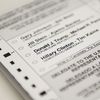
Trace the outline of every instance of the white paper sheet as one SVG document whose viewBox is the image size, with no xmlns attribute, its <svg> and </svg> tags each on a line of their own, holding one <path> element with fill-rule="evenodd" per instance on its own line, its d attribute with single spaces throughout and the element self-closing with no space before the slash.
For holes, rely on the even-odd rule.
<svg viewBox="0 0 100 100">
<path fill-rule="evenodd" d="M 67 100 L 65 99 L 72 100 L 95 100 L 99 98 L 100 90 L 100 20 L 99 7 L 96 6 L 97 2 L 93 3 L 95 1 L 75 0 L 44 0 L 29 1 L 25 0 L 27 1 L 22 1 L 14 3 L 14 1 L 9 1 L 13 3 L 8 3 L 8 6 L 2 7 L 0 17 L 0 64 L 4 67 L 3 71 L 9 73 L 11 76 L 10 80 L 15 81 L 18 87 L 19 92 L 23 95 L 23 97 L 27 100 L 28 97 L 34 100 Z"/>
</svg>

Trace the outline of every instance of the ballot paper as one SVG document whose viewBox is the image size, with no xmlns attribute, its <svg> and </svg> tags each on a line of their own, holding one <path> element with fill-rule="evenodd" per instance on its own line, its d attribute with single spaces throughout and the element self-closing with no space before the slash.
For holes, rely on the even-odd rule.
<svg viewBox="0 0 100 100">
<path fill-rule="evenodd" d="M 0 69 L 4 74 L 18 90 L 20 94 L 24 97 L 25 100 L 83 100 L 98 100 L 100 97 L 100 13 L 96 5 L 97 3 L 93 4 L 94 0 L 90 1 L 82 0 L 34 0 L 23 4 L 15 5 L 18 7 L 11 8 L 7 10 L 10 10 L 5 12 L 0 15 Z"/>
<path fill-rule="evenodd" d="M 87 3 L 88 3 L 89 6 L 91 6 L 91 8 L 95 9 L 95 11 L 100 13 L 100 0 L 83 0 Z M 92 1 L 92 2 L 91 3 L 91 1 Z"/>
</svg>

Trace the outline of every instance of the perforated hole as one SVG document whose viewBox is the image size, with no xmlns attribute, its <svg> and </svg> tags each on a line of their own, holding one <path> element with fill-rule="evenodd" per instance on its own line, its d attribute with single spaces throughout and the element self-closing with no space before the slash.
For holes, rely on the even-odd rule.
<svg viewBox="0 0 100 100">
<path fill-rule="evenodd" d="M 36 88 L 36 85 L 34 84 L 31 85 L 33 86 L 31 87 Z"/>
<path fill-rule="evenodd" d="M 23 71 L 19 68 L 16 70 L 19 72 Z"/>
<path fill-rule="evenodd" d="M 14 61 L 10 61 L 10 64 L 13 65 L 16 63 Z"/>
<path fill-rule="evenodd" d="M 3 55 L 5 58 L 6 58 L 10 56 L 11 54 L 9 52 Z"/>
<path fill-rule="evenodd" d="M 27 80 L 30 78 L 27 76 L 25 76 L 24 79 Z"/>
<path fill-rule="evenodd" d="M 46 91 L 43 91 L 39 94 L 42 96 L 46 95 L 47 94 Z"/>
</svg>

